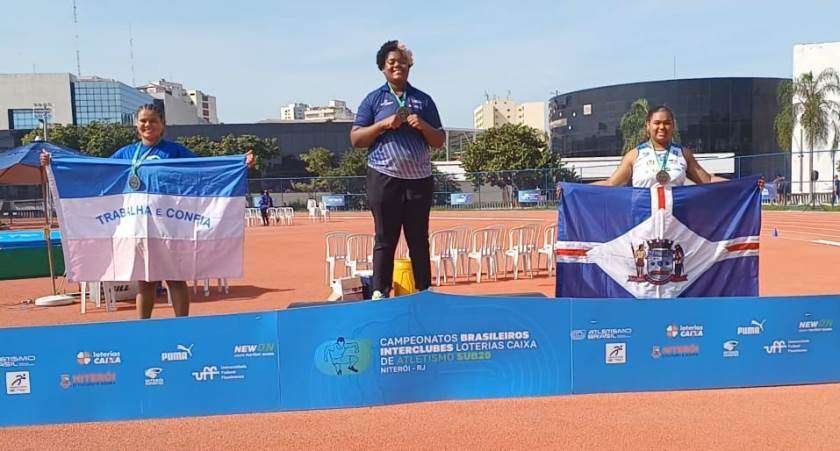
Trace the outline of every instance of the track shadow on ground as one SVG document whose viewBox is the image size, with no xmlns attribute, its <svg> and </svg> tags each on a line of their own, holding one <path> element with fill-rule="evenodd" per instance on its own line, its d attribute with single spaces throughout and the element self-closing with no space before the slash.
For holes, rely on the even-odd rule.
<svg viewBox="0 0 840 451">
<path fill-rule="evenodd" d="M 211 284 L 209 296 L 204 296 L 203 288 L 199 287 L 198 291 L 194 294 L 190 286 L 190 303 L 199 303 L 219 301 L 254 300 L 264 294 L 295 291 L 295 288 L 285 288 L 281 289 L 267 288 L 250 285 L 231 285 L 228 293 L 220 293 L 217 286 Z M 157 303 L 167 303 L 166 298 L 159 298 Z"/>
</svg>

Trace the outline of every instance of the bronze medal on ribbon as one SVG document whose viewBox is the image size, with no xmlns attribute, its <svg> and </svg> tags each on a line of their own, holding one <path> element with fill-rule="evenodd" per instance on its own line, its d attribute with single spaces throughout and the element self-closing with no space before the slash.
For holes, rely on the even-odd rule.
<svg viewBox="0 0 840 451">
<path fill-rule="evenodd" d="M 406 121 L 410 113 L 408 108 L 404 106 L 400 106 L 397 111 L 397 115 L 401 120 Z"/>
<path fill-rule="evenodd" d="M 659 170 L 656 175 L 656 179 L 659 184 L 663 186 L 667 185 L 670 182 L 671 178 L 669 173 L 668 172 L 664 170 Z"/>
</svg>

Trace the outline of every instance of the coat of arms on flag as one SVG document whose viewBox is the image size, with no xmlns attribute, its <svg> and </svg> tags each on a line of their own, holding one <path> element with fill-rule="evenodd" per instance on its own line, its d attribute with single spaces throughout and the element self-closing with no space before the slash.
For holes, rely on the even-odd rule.
<svg viewBox="0 0 840 451">
<path fill-rule="evenodd" d="M 247 169 L 242 156 L 154 160 L 145 161 L 139 171 L 140 187 L 131 186 L 131 160 L 79 157 L 55 157 L 47 171 L 61 229 L 67 277 L 73 281 L 197 280 L 216 277 L 233 278 L 242 277 L 243 267 L 244 216 L 247 188 Z"/>
<path fill-rule="evenodd" d="M 719 296 L 758 296 L 758 257 L 761 211 L 761 192 L 757 178 L 745 178 L 728 182 L 692 186 L 640 188 L 615 188 L 565 183 L 561 183 L 557 246 L 557 287 L 557 297 L 656 298 Z"/>
</svg>

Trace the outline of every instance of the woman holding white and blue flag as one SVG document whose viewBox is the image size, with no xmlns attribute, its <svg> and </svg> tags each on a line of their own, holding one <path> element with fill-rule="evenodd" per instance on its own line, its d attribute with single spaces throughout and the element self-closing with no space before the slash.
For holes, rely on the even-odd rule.
<svg viewBox="0 0 840 451">
<path fill-rule="evenodd" d="M 137 171 L 145 161 L 157 159 L 186 158 L 197 157 L 194 153 L 180 144 L 163 139 L 165 131 L 165 114 L 163 108 L 156 104 L 144 104 L 138 110 L 136 116 L 136 125 L 139 141 L 127 145 L 117 150 L 111 157 L 115 159 L 130 160 L 131 166 L 128 178 L 128 186 L 133 190 L 139 190 L 142 185 Z M 136 308 L 140 319 L 150 318 L 154 307 L 155 297 L 155 289 L 158 282 L 138 280 L 139 291 L 136 297 Z M 189 316 L 189 297 L 186 282 L 182 281 L 167 280 L 166 284 L 171 296 L 175 316 Z M 246 155 L 246 164 L 250 167 L 254 167 L 255 159 L 250 151 Z M 41 155 L 42 166 L 50 163 L 50 156 L 47 152 Z"/>
<path fill-rule="evenodd" d="M 385 77 L 386 83 L 367 95 L 360 105 L 350 136 L 354 148 L 368 148 L 367 194 L 375 225 L 375 244 L 373 252 L 373 273 L 372 288 L 375 298 L 388 296 L 392 285 L 394 256 L 402 228 L 409 248 L 416 289 L 425 290 L 431 285 L 431 277 L 428 234 L 429 216 L 433 198 L 433 184 L 430 149 L 442 147 L 445 137 L 437 108 L 431 97 L 408 83 L 409 71 L 413 64 L 413 53 L 400 41 L 389 41 L 382 45 L 376 55 L 376 65 Z"/>
<path fill-rule="evenodd" d="M 681 186 L 689 179 L 698 184 L 726 181 L 727 179 L 710 174 L 698 163 L 691 151 L 672 141 L 675 124 L 673 111 L 667 106 L 662 105 L 651 108 L 648 112 L 645 123 L 645 128 L 650 140 L 640 144 L 636 148 L 625 155 L 616 171 L 606 180 L 593 183 L 594 185 L 615 186 L 625 186 L 632 182 L 632 186 L 649 188 L 655 185 L 669 186 Z"/>
</svg>

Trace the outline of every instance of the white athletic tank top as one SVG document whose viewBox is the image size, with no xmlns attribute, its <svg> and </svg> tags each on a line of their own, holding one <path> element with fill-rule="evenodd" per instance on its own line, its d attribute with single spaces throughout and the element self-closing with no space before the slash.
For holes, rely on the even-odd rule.
<svg viewBox="0 0 840 451">
<path fill-rule="evenodd" d="M 657 184 L 656 175 L 662 168 L 662 161 L 664 150 L 660 151 L 655 151 L 648 141 L 637 146 L 636 150 L 637 154 L 632 173 L 632 185 L 635 187 L 643 187 L 650 188 Z M 684 157 L 681 145 L 671 143 L 668 153 L 666 169 L 670 176 L 669 186 L 680 186 L 684 184 L 686 180 L 686 175 L 687 163 Z"/>
</svg>

